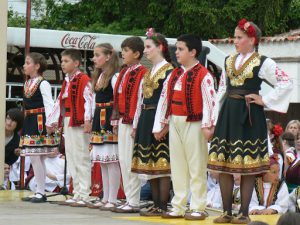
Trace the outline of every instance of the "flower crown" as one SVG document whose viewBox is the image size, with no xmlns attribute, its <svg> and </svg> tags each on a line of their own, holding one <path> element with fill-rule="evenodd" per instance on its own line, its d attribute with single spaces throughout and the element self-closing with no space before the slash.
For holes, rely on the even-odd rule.
<svg viewBox="0 0 300 225">
<path fill-rule="evenodd" d="M 241 19 L 238 23 L 238 28 L 242 30 L 243 32 L 247 34 L 248 37 L 254 37 L 255 39 L 255 45 L 259 44 L 258 43 L 258 40 L 256 35 L 256 31 L 255 27 L 250 23 L 252 22 L 250 22 L 243 18 L 244 19 Z"/>
<path fill-rule="evenodd" d="M 159 33 L 156 33 L 154 28 L 148 28 L 146 34 L 147 38 L 145 39 L 152 39 L 152 40 L 160 45 L 162 45 L 162 52 L 166 52 L 167 50 L 167 46 L 165 46 L 165 45 L 161 40 L 160 41 L 158 37 Z"/>
</svg>

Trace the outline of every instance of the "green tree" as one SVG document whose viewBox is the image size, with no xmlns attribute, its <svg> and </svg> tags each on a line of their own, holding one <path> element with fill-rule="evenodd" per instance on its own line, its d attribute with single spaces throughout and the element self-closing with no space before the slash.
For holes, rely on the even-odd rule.
<svg viewBox="0 0 300 225">
<path fill-rule="evenodd" d="M 115 1 L 107 0 L 83 0 L 75 4 L 68 3 L 64 0 L 57 1 L 53 0 L 45 0 L 45 14 L 40 13 L 41 18 L 32 22 L 33 27 L 52 29 L 94 32 L 126 34 L 137 35 L 144 35 L 147 28 L 152 27 L 169 37 L 176 37 L 183 33 L 197 33 L 205 39 L 210 38 L 223 38 L 231 36 L 239 19 L 246 18 L 256 23 L 263 31 L 265 35 L 272 35 L 300 27 L 300 0 L 268 0 L 264 1 L 258 0 L 162 0 L 146 0 L 142 1 L 130 0 Z M 25 26 L 24 19 L 10 11 L 9 16 L 9 26 Z M 35 0 L 35 10 L 41 12 L 41 8 L 44 7 L 39 0 Z"/>
</svg>

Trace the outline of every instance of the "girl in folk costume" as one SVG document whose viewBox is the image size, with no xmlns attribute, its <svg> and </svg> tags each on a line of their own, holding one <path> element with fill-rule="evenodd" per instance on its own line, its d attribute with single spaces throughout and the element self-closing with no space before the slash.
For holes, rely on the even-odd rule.
<svg viewBox="0 0 300 225">
<path fill-rule="evenodd" d="M 156 33 L 153 28 L 150 28 L 147 33 L 147 37 L 145 41 L 145 48 L 144 53 L 147 58 L 152 62 L 153 66 L 151 70 L 146 73 L 141 84 L 142 91 L 140 94 L 134 119 L 133 126 L 133 135 L 135 135 L 135 140 L 133 152 L 132 171 L 139 174 L 145 179 L 150 180 L 153 202 L 154 200 L 154 205 L 145 211 L 141 211 L 140 214 L 146 216 L 156 216 L 161 214 L 162 210 L 167 210 L 167 203 L 169 198 L 170 182 L 170 169 L 169 146 L 168 129 L 165 129 L 165 133 L 158 138 L 155 134 L 160 128 L 154 127 L 154 123 L 157 106 L 163 86 L 163 83 L 173 68 L 172 64 L 170 63 L 171 59 L 169 54 L 167 41 L 163 35 Z"/>
<path fill-rule="evenodd" d="M 280 171 L 280 164 L 278 163 L 278 159 L 277 155 L 271 155 L 270 158 L 270 171 L 266 173 L 261 177 L 257 177 L 255 184 L 255 189 L 252 196 L 249 208 L 249 213 L 252 215 L 260 215 L 281 214 L 285 213 L 288 209 L 288 203 L 289 195 L 287 186 L 284 181 L 279 179 Z"/>
<path fill-rule="evenodd" d="M 264 106 L 276 111 L 283 112 L 287 111 L 291 94 L 292 82 L 286 73 L 279 69 L 273 60 L 258 53 L 258 46 L 261 35 L 261 31 L 255 24 L 242 18 L 235 30 L 235 39 L 234 41 L 237 53 L 226 58 L 225 63 L 225 70 L 222 74 L 219 90 L 219 100 L 225 98 L 219 114 L 218 122 L 216 126 L 209 153 L 208 168 L 211 170 L 220 172 L 220 184 L 222 195 L 224 213 L 213 221 L 217 223 L 247 224 L 250 220 L 248 215 L 249 205 L 255 182 L 255 175 L 269 170 L 269 157 L 267 143 L 267 131 L 266 120 L 264 112 Z M 232 217 L 232 204 L 231 204 L 233 184 L 233 174 L 241 173 L 241 208 L 237 217 Z M 274 89 L 267 95 L 262 97 L 258 94 L 263 80 L 270 84 Z"/>
<path fill-rule="evenodd" d="M 103 182 L 103 197 L 102 202 L 95 203 L 95 206 L 101 206 L 101 209 L 107 210 L 115 206 L 117 199 L 117 195 L 120 183 L 120 170 L 118 156 L 117 135 L 113 134 L 113 128 L 110 123 L 111 113 L 112 115 L 113 99 L 113 88 L 117 79 L 116 71 L 119 69 L 119 60 L 117 54 L 110 43 L 104 43 L 96 46 L 94 50 L 94 54 L 93 61 L 95 66 L 95 70 L 92 79 L 92 88 L 94 92 L 93 98 L 95 102 L 93 104 L 94 109 L 93 110 L 94 114 L 93 118 L 91 142 L 92 150 L 91 154 L 93 162 L 100 162 Z"/>
<path fill-rule="evenodd" d="M 25 116 L 21 136 L 20 147 L 22 148 L 21 155 L 25 156 L 29 155 L 36 178 L 37 186 L 37 191 L 34 196 L 31 196 L 21 199 L 25 201 L 30 201 L 34 203 L 46 202 L 45 191 L 45 183 L 46 173 L 45 160 L 48 154 L 52 153 L 58 145 L 59 140 L 56 135 L 47 135 L 45 123 L 46 121 L 46 117 L 50 114 L 54 104 L 52 97 L 51 87 L 49 83 L 43 78 L 42 73 L 46 70 L 47 62 L 43 55 L 36 53 L 31 53 L 26 56 L 24 67 L 24 72 L 27 77 L 27 79 L 24 85 L 24 95 L 23 99 L 24 105 L 24 112 Z"/>
</svg>

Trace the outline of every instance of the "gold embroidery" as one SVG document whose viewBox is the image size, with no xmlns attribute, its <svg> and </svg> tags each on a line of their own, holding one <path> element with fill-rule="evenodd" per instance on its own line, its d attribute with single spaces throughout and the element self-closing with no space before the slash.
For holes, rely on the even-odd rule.
<svg viewBox="0 0 300 225">
<path fill-rule="evenodd" d="M 135 170 L 146 170 L 157 171 L 166 170 L 170 172 L 170 164 L 166 159 L 162 158 L 158 159 L 157 163 L 150 159 L 147 163 L 143 163 L 141 159 L 136 157 L 134 157 L 132 161 L 132 169 Z"/>
<path fill-rule="evenodd" d="M 166 71 L 169 70 L 173 69 L 173 66 L 169 63 L 168 63 L 163 66 L 151 77 L 151 74 L 148 70 L 144 77 L 143 86 L 143 94 L 145 98 L 151 98 L 155 89 L 156 89 L 159 87 L 159 83 L 157 82 L 161 79 L 164 79 L 166 75 Z"/>
<path fill-rule="evenodd" d="M 230 84 L 233 86 L 242 86 L 247 78 L 253 78 L 253 68 L 259 66 L 261 61 L 261 56 L 256 52 L 252 54 L 252 55 L 243 65 L 240 69 L 236 70 L 235 65 L 235 64 L 238 54 L 233 55 L 229 57 L 226 61 L 226 73 L 230 80 Z"/>
<path fill-rule="evenodd" d="M 154 154 L 153 156 L 157 158 L 161 153 L 166 153 L 167 155 L 166 149 L 168 149 L 168 145 L 164 143 L 160 143 L 159 145 L 155 147 L 155 145 L 153 144 L 150 145 L 145 148 L 140 144 L 135 144 L 134 148 L 133 153 L 136 153 L 138 151 L 140 156 L 143 158 L 147 158 L 152 154 L 154 153 L 152 152 L 149 153 L 148 152 L 151 148 L 152 149 L 158 150 L 163 147 L 164 147 L 164 150 L 159 151 Z M 148 154 L 143 154 L 142 151 L 143 151 L 147 152 Z M 136 148 L 139 148 L 140 151 L 136 150 Z"/>
</svg>

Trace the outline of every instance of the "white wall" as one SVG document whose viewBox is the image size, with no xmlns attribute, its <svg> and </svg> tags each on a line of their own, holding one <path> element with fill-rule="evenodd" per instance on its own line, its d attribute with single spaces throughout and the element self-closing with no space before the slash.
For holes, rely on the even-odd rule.
<svg viewBox="0 0 300 225">
<path fill-rule="evenodd" d="M 300 41 L 292 41 L 288 42 L 275 42 L 261 43 L 259 47 L 259 53 L 267 56 L 272 58 L 276 61 L 278 66 L 288 74 L 293 80 L 295 87 L 293 91 L 291 102 L 300 103 Z M 228 55 L 235 53 L 235 48 L 233 44 L 219 44 L 213 43 Z M 267 85 L 262 85 L 262 93 L 263 95 L 269 91 L 270 87 Z"/>
</svg>

